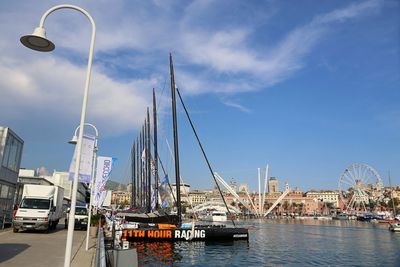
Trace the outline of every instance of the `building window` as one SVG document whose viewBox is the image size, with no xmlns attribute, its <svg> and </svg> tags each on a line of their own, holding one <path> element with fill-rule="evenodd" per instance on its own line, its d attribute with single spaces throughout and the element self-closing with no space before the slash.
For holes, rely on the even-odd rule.
<svg viewBox="0 0 400 267">
<path fill-rule="evenodd" d="M 4 155 L 2 164 L 4 167 L 16 172 L 18 172 L 18 171 L 20 164 L 20 157 L 22 150 L 22 143 L 12 135 L 8 135 L 7 138 L 4 150 Z"/>
<path fill-rule="evenodd" d="M 0 197 L 0 198 L 4 198 L 7 199 L 8 197 L 8 191 L 9 187 L 8 186 L 3 184 L 2 186 L 1 184 Z"/>
<path fill-rule="evenodd" d="M 11 199 L 12 199 L 14 195 L 15 191 L 15 188 L 11 187 L 10 187 L 8 191 L 8 197 L 6 198 Z"/>
</svg>

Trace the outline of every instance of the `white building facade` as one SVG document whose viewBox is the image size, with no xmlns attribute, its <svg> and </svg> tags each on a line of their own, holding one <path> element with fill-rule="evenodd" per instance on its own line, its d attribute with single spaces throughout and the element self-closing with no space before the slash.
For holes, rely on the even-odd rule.
<svg viewBox="0 0 400 267">
<path fill-rule="evenodd" d="M 13 211 L 13 207 L 15 199 L 15 195 L 17 187 L 18 176 L 22 155 L 22 151 L 24 142 L 21 138 L 8 127 L 0 127 L 0 227 L 2 227 L 4 223 L 10 223 L 12 219 Z"/>
<path fill-rule="evenodd" d="M 339 207 L 339 193 L 335 191 L 322 191 L 316 192 L 313 191 L 305 193 L 308 198 L 309 197 L 322 201 L 324 203 L 332 203 L 335 207 Z"/>
</svg>

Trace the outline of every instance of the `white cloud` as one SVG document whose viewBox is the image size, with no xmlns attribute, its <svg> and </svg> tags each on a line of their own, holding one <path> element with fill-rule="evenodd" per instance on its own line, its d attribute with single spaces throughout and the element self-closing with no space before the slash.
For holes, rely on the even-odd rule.
<svg viewBox="0 0 400 267">
<path fill-rule="evenodd" d="M 375 12 L 382 2 L 373 0 L 350 5 L 316 17 L 309 23 L 296 28 L 290 32 L 281 40 L 273 44 L 268 44 L 266 51 L 250 49 L 251 45 L 247 41 L 252 34 L 257 34 L 246 28 L 226 29 L 222 31 L 207 32 L 188 30 L 182 34 L 185 59 L 195 64 L 203 66 L 207 70 L 205 75 L 197 75 L 191 78 L 202 77 L 201 81 L 188 81 L 189 75 L 185 75 L 188 87 L 188 91 L 196 93 L 203 92 L 210 92 L 204 87 L 216 92 L 233 93 L 251 91 L 255 91 L 269 87 L 285 79 L 304 66 L 305 57 L 337 22 L 342 22 Z M 230 81 L 226 79 L 222 82 L 217 80 L 222 73 L 226 73 Z M 209 73 L 209 67 L 217 74 Z M 238 77 L 246 77 L 245 82 Z M 214 85 L 212 87 L 206 86 L 198 84 Z M 204 11 L 204 6 L 200 9 Z"/>
<path fill-rule="evenodd" d="M 28 65 L 20 64 L 9 66 L 0 65 L 0 70 L 3 76 L 9 74 L 0 85 L 2 95 L 7 97 L 0 98 L 0 105 L 8 110 L 15 110 L 22 109 L 31 110 L 35 109 L 50 113 L 57 113 L 59 120 L 74 118 L 78 118 L 81 111 L 84 83 L 86 68 L 73 65 L 69 62 L 58 58 L 46 58 L 41 61 L 35 61 Z M 143 117 L 146 107 L 150 102 L 148 101 L 150 93 L 142 89 L 148 87 L 155 81 L 147 80 L 137 80 L 126 83 L 118 82 L 95 70 L 93 70 L 88 101 L 88 120 L 96 121 L 96 125 L 105 126 L 103 132 L 107 135 L 113 133 L 123 133 L 139 125 Z"/>
<path fill-rule="evenodd" d="M 191 58 L 193 63 L 207 66 L 212 68 L 218 72 L 238 73 L 239 72 L 252 72 L 257 71 L 261 68 L 264 68 L 264 64 L 248 49 L 244 45 L 248 32 L 242 29 L 228 31 L 211 33 L 193 32 L 194 33 L 188 32 L 183 36 L 183 44 L 186 46 L 184 51 L 186 58 Z"/>
<path fill-rule="evenodd" d="M 195 1 L 188 5 L 165 5 L 162 1 L 146 2 L 132 2 L 114 1 L 111 7 L 109 1 L 81 2 L 96 20 L 98 30 L 96 42 L 95 67 L 93 72 L 88 111 L 89 118 L 109 127 L 113 134 L 120 134 L 140 125 L 147 105 L 151 103 L 151 88 L 163 86 L 168 69 L 166 58 L 169 51 L 174 53 L 176 72 L 176 81 L 181 90 L 191 94 L 215 93 L 232 94 L 265 89 L 288 78 L 304 66 L 306 56 L 334 24 L 370 14 L 380 7 L 381 1 L 368 1 L 350 5 L 315 17 L 307 24 L 295 28 L 280 40 L 264 45 L 258 45 L 256 50 L 250 40 L 255 40 L 252 20 L 232 25 L 232 20 L 224 21 L 222 17 L 218 25 L 205 25 L 200 22 L 201 17 L 215 11 L 219 1 Z M 22 48 L 18 41 L 19 33 L 30 33 L 50 3 L 42 2 L 38 6 L 25 2 L 17 2 L 15 8 L 10 4 L 0 11 L 0 21 L 4 26 L 0 30 L 3 37 L 0 41 L 0 51 L 8 51 L 1 54 L 0 62 L 0 104 L 8 109 L 8 116 L 21 116 L 23 110 L 38 109 L 57 114 L 59 118 L 67 119 L 80 113 L 83 85 L 86 68 L 85 60 L 90 40 L 90 25 L 82 14 L 67 12 L 59 15 L 51 14 L 46 23 L 47 35 L 56 42 L 57 49 L 54 53 L 45 55 L 32 52 Z M 226 105 L 248 112 L 246 108 L 234 102 L 225 101 Z M 258 16 L 266 20 L 273 18 Z M 108 64 L 115 68 L 110 71 Z"/>
<path fill-rule="evenodd" d="M 251 110 L 247 108 L 242 105 L 231 100 L 227 100 L 223 101 L 223 104 L 227 106 L 235 108 L 243 112 L 247 113 L 251 113 Z"/>
<path fill-rule="evenodd" d="M 370 1 L 361 2 L 357 4 L 352 4 L 344 8 L 338 9 L 333 11 L 329 13 L 318 16 L 313 20 L 312 24 L 319 24 L 339 22 L 343 22 L 347 20 L 347 19 L 351 19 L 357 16 L 364 15 L 364 12 L 368 13 L 373 12 L 379 10 L 379 6 L 383 4 L 383 0 L 368 0 Z"/>
</svg>

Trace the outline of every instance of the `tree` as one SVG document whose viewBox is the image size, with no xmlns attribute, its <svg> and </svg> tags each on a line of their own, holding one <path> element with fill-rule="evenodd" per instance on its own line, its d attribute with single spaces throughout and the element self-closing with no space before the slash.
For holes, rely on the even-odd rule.
<svg viewBox="0 0 400 267">
<path fill-rule="evenodd" d="M 272 205 L 272 203 L 265 203 L 264 206 L 264 211 L 267 211 Z"/>
<path fill-rule="evenodd" d="M 128 200 L 124 200 L 119 206 L 120 209 L 124 209 L 125 207 L 129 206 L 129 201 Z"/>
<path fill-rule="evenodd" d="M 298 213 L 302 215 L 303 215 L 304 203 L 300 203 L 299 205 L 298 203 Z"/>
<path fill-rule="evenodd" d="M 286 200 L 283 204 L 283 206 L 282 206 L 284 211 L 288 211 L 287 210 L 289 206 L 288 200 L 287 202 Z"/>
<path fill-rule="evenodd" d="M 388 201 L 387 207 L 390 209 L 393 209 L 393 202 L 395 207 L 396 208 L 400 203 L 400 202 L 398 198 L 393 198 L 393 201 L 392 199 Z"/>
</svg>

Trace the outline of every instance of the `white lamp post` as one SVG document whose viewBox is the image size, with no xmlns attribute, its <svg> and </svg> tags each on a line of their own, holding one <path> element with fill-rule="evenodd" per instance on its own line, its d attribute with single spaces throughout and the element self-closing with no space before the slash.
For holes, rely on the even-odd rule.
<svg viewBox="0 0 400 267">
<path fill-rule="evenodd" d="M 34 31 L 32 35 L 23 36 L 20 40 L 23 45 L 34 50 L 45 52 L 52 51 L 55 47 L 53 43 L 46 38 L 44 23 L 47 16 L 51 13 L 57 10 L 66 8 L 67 9 L 72 9 L 83 13 L 89 20 L 92 26 L 91 40 L 90 45 L 87 69 L 84 91 L 81 115 L 80 124 L 80 128 L 77 145 L 77 153 L 71 199 L 71 206 L 69 220 L 64 262 L 64 267 L 69 267 L 71 262 L 71 256 L 75 218 L 76 196 L 77 194 L 78 178 L 80 166 L 82 142 L 84 129 L 87 102 L 89 87 L 92 63 L 96 28 L 94 20 L 87 11 L 77 6 L 72 5 L 62 4 L 53 7 L 46 11 L 41 18 L 39 26 Z"/>
<path fill-rule="evenodd" d="M 89 123 L 86 123 L 83 125 L 90 126 L 95 130 L 96 137 L 95 135 L 95 140 L 93 150 L 92 169 L 91 174 L 92 174 L 90 186 L 90 200 L 88 212 L 88 221 L 86 237 L 86 251 L 88 250 L 89 242 L 89 229 L 91 221 L 91 213 L 93 202 L 93 195 L 95 183 L 96 175 L 95 171 L 96 169 L 96 165 L 98 146 L 98 142 L 99 134 L 97 129 L 94 125 Z M 79 125 L 75 130 L 74 135 L 70 141 L 68 143 L 76 145 L 78 140 L 77 132 L 80 127 Z"/>
</svg>

